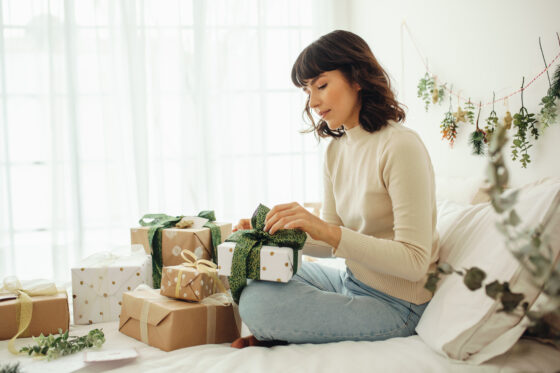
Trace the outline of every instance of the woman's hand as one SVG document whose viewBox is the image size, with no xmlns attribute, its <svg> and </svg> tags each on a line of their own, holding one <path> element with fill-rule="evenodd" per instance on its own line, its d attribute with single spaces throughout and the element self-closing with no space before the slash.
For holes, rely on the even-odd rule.
<svg viewBox="0 0 560 373">
<path fill-rule="evenodd" d="M 234 232 L 240 229 L 243 230 L 251 229 L 252 228 L 250 219 L 241 219 L 236 226 L 233 227 L 232 232 Z"/>
<path fill-rule="evenodd" d="M 336 248 L 337 248 L 340 241 L 341 231 L 340 227 L 328 223 L 322 220 L 294 201 L 293 203 L 276 205 L 270 210 L 266 217 L 264 231 L 267 231 L 271 235 L 281 229 L 300 229 L 310 235 L 313 239 L 325 242 Z"/>
</svg>

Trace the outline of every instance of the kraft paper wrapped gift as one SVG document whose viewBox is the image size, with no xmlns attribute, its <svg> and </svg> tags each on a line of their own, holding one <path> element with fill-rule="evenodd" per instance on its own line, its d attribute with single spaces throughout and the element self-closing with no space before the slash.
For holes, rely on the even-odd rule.
<svg viewBox="0 0 560 373">
<path fill-rule="evenodd" d="M 293 249 L 286 247 L 262 246 L 260 252 L 260 280 L 287 283 L 293 276 L 293 257 L 294 259 Z M 230 276 L 233 254 L 236 246 L 236 242 L 224 242 L 218 246 L 218 254 L 219 258 L 218 273 L 224 276 Z M 298 252 L 298 263 L 302 263 L 302 253 L 300 249 Z"/>
<path fill-rule="evenodd" d="M 197 258 L 211 260 L 213 251 L 210 230 L 211 229 L 202 227 L 200 228 L 171 228 L 163 229 L 162 236 L 162 262 L 163 266 L 171 266 L 181 264 L 182 260 L 180 254 L 183 249 L 187 249 L 195 254 Z M 142 245 L 146 253 L 151 254 L 151 249 L 148 238 L 148 232 L 151 227 L 137 227 L 131 229 L 131 243 Z M 221 234 L 221 242 L 232 233 L 232 223 L 214 222 L 220 228 Z"/>
<path fill-rule="evenodd" d="M 90 324 L 118 320 L 121 309 L 123 293 L 134 289 L 141 284 L 152 286 L 152 273 L 151 256 L 147 255 L 142 248 L 133 248 L 131 252 L 110 253 L 104 252 L 95 254 L 82 260 L 76 267 L 72 268 L 72 284 L 74 324 Z"/>
<path fill-rule="evenodd" d="M 132 292 L 126 292 L 123 296 L 123 305 L 119 325 L 119 331 L 129 336 L 165 351 L 170 351 L 181 348 L 205 344 L 222 343 L 230 343 L 240 336 L 241 322 L 237 312 L 229 301 L 225 304 L 209 304 L 213 297 L 208 297 L 200 303 L 194 303 L 173 299 L 160 295 L 158 290 L 141 287 Z M 226 294 L 215 294 L 224 298 Z"/>
<path fill-rule="evenodd" d="M 198 302 L 211 295 L 217 292 L 227 292 L 217 275 L 216 265 L 212 262 L 202 259 L 197 259 L 192 253 L 187 250 L 183 250 L 181 254 L 184 260 L 183 264 L 175 266 L 169 266 L 163 267 L 160 293 L 166 296 L 189 301 Z"/>
<path fill-rule="evenodd" d="M 15 277 L 11 276 L 5 278 L 0 289 L 0 340 L 4 340 L 17 337 L 26 337 L 53 334 L 59 333 L 57 329 L 68 330 L 70 320 L 67 293 L 63 290 L 58 289 L 52 282 L 45 280 L 20 281 Z M 22 320 L 22 325 L 18 325 L 18 320 Z"/>
</svg>

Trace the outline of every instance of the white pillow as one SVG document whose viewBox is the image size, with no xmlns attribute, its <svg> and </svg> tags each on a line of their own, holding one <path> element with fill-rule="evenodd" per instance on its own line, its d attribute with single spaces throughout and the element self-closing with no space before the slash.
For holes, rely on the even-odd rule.
<svg viewBox="0 0 560 373">
<path fill-rule="evenodd" d="M 435 178 L 436 188 L 436 200 L 441 201 L 446 200 L 465 205 L 470 204 L 482 185 L 484 184 L 484 177 L 454 177 L 438 176 Z"/>
<path fill-rule="evenodd" d="M 498 311 L 501 307 L 501 303 L 486 296 L 484 287 L 473 292 L 467 289 L 459 275 L 448 275 L 440 281 L 439 287 L 420 320 L 416 330 L 420 337 L 434 350 L 452 358 L 480 363 L 507 350 L 514 344 L 523 332 L 524 326 L 520 325 L 521 316 Z M 495 213 L 489 202 L 464 208 L 446 217 L 453 220 L 453 224 L 437 224 L 440 229 L 440 262 L 447 262 L 457 269 L 462 269 L 477 266 L 487 273 L 486 284 L 496 280 L 509 281 L 512 292 L 522 292 L 525 296 L 524 300 L 532 304 L 540 293 L 540 289 L 532 284 L 529 274 L 519 264 L 506 247 L 504 236 L 496 229 L 496 223 L 502 219 Z M 560 200 L 560 179 L 548 179 L 521 188 L 515 208 L 522 221 L 518 228 L 532 228 L 552 214 L 553 201 Z M 560 249 L 560 211 L 556 210 L 545 234 L 549 236 L 554 257 L 558 257 Z M 483 358 L 473 356 L 482 350 Z M 486 347 L 494 352 L 483 351 Z"/>
</svg>

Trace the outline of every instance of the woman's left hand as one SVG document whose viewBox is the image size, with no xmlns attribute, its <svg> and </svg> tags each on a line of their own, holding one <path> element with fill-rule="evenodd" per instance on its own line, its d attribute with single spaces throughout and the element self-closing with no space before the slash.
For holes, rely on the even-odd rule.
<svg viewBox="0 0 560 373">
<path fill-rule="evenodd" d="M 294 201 L 293 203 L 276 205 L 269 211 L 265 219 L 265 224 L 264 231 L 267 231 L 271 235 L 281 229 L 300 229 L 310 235 L 313 239 L 327 242 L 332 241 L 333 231 L 333 227 L 338 228 L 322 220 Z"/>
</svg>

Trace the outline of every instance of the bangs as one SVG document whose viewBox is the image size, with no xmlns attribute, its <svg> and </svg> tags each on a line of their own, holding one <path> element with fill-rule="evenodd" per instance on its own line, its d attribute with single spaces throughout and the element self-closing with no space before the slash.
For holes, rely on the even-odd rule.
<svg viewBox="0 0 560 373">
<path fill-rule="evenodd" d="M 294 85 L 299 88 L 306 86 L 306 82 L 318 76 L 322 73 L 328 71 L 335 70 L 340 67 L 333 63 L 332 59 L 315 42 L 302 51 L 294 63 L 291 74 L 291 78 Z"/>
</svg>

